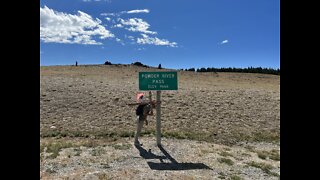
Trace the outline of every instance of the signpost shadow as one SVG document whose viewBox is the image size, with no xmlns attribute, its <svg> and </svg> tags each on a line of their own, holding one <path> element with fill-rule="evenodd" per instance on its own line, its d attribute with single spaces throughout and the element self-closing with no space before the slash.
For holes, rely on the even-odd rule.
<svg viewBox="0 0 320 180">
<path fill-rule="evenodd" d="M 140 156 L 144 158 L 145 159 L 159 159 L 160 161 L 159 163 L 151 162 L 147 162 L 149 166 L 152 170 L 184 170 L 203 169 L 208 169 L 212 170 L 211 168 L 206 165 L 202 163 L 180 163 L 175 160 L 163 147 L 164 146 L 158 145 L 158 146 L 161 151 L 161 152 L 165 155 L 161 156 L 153 154 L 150 150 L 148 151 L 146 150 L 142 147 L 138 145 L 135 145 L 135 147 L 139 150 L 140 154 Z M 167 159 L 171 162 L 167 163 L 162 160 Z"/>
<path fill-rule="evenodd" d="M 161 105 L 159 104 L 157 105 L 156 124 L 156 132 L 157 144 L 159 148 L 164 155 L 160 156 L 152 153 L 150 149 L 147 151 L 139 145 L 134 146 L 140 151 L 140 156 L 146 159 L 159 159 L 160 163 L 151 162 L 147 162 L 150 168 L 154 170 L 180 170 L 203 169 L 212 169 L 202 163 L 180 163 L 175 160 L 161 145 Z M 139 72 L 139 90 L 145 91 L 146 90 L 150 91 L 155 89 L 157 92 L 157 102 L 161 102 L 160 98 L 162 90 L 178 90 L 178 84 L 177 71 L 171 72 Z M 167 158 L 170 162 L 169 163 L 162 161 Z"/>
</svg>

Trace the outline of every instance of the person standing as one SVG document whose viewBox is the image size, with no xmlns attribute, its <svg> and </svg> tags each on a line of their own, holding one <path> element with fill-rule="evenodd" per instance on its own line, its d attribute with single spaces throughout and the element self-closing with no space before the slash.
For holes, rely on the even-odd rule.
<svg viewBox="0 0 320 180">
<path fill-rule="evenodd" d="M 130 105 L 138 105 L 138 107 L 136 109 L 136 113 L 137 117 L 136 122 L 137 126 L 137 130 L 135 134 L 134 141 L 134 145 L 139 145 L 139 146 L 143 144 L 140 144 L 139 139 L 144 122 L 147 126 L 148 124 L 147 116 L 149 115 L 153 115 L 152 107 L 153 108 L 155 108 L 155 104 L 156 102 L 151 100 L 151 98 L 149 102 L 145 99 L 145 94 L 143 93 L 138 93 L 136 99 L 137 97 L 137 103 L 129 104 Z"/>
</svg>

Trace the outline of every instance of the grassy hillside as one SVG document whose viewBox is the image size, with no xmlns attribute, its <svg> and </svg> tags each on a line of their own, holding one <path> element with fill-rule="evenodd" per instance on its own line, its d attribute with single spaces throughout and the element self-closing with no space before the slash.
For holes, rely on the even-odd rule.
<svg viewBox="0 0 320 180">
<path fill-rule="evenodd" d="M 149 125 L 143 128 L 140 140 L 144 146 L 137 147 L 133 146 L 133 138 L 136 126 L 135 108 L 125 104 L 135 102 L 135 96 L 138 91 L 138 71 L 159 71 L 158 69 L 126 65 L 88 65 L 86 66 L 60 66 L 40 67 L 40 179 L 166 179 L 280 179 L 280 76 L 276 75 L 237 73 L 200 73 L 183 71 L 178 73 L 178 91 L 162 91 L 162 148 L 155 146 L 155 117 L 149 117 Z"/>
<path fill-rule="evenodd" d="M 237 73 L 200 73 L 184 71 L 178 71 L 178 91 L 162 91 L 162 131 L 164 137 L 184 138 L 226 144 L 234 144 L 242 141 L 259 142 L 259 141 L 279 143 L 280 131 L 280 76 L 263 74 Z M 135 129 L 135 109 L 125 104 L 133 102 L 138 91 L 138 71 L 158 71 L 160 69 L 140 67 L 129 65 L 84 65 L 82 66 L 56 66 L 40 67 L 40 111 L 41 115 L 40 124 L 40 137 L 105 137 L 116 138 L 133 136 Z M 155 117 L 149 117 L 149 125 L 143 129 L 143 133 L 153 135 L 155 131 Z M 155 97 L 155 91 L 152 96 Z"/>
</svg>

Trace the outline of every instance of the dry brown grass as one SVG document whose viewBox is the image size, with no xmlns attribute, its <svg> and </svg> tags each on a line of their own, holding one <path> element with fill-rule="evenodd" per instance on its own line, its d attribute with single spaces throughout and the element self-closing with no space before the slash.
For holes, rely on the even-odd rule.
<svg viewBox="0 0 320 180">
<path fill-rule="evenodd" d="M 228 73 L 199 73 L 182 71 L 178 73 L 178 91 L 162 91 L 162 131 L 164 135 L 170 137 L 183 138 L 228 144 L 233 144 L 240 141 L 262 141 L 277 142 L 280 137 L 280 76 L 262 74 Z M 134 107 L 130 107 L 125 104 L 134 102 L 135 95 L 138 91 L 138 71 L 160 71 L 158 69 L 119 65 L 96 65 L 92 66 L 62 66 L 40 67 L 40 133 L 42 137 L 108 137 L 112 138 L 125 137 L 132 137 L 136 128 Z M 146 135 L 153 135 L 155 131 L 155 117 L 150 117 L 148 126 L 143 129 Z"/>
</svg>

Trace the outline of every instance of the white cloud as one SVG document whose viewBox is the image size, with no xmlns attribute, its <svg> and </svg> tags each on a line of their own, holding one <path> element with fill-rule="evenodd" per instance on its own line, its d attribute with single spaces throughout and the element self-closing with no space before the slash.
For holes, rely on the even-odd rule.
<svg viewBox="0 0 320 180">
<path fill-rule="evenodd" d="M 143 13 L 148 13 L 151 11 L 147 9 L 135 9 L 137 10 L 123 11 L 115 13 L 102 13 L 99 15 L 104 16 L 118 16 L 118 17 L 122 15 L 123 14 L 128 14 Z"/>
<path fill-rule="evenodd" d="M 139 48 L 136 50 L 141 51 L 147 49 L 145 48 Z"/>
<path fill-rule="evenodd" d="M 138 9 L 136 10 L 127 11 L 126 13 L 130 14 L 135 13 L 147 13 L 151 12 L 147 9 L 145 9 L 139 10 Z"/>
<path fill-rule="evenodd" d="M 224 40 L 219 44 L 225 44 L 229 42 L 228 40 Z"/>
<path fill-rule="evenodd" d="M 104 18 L 108 21 L 111 21 L 111 18 L 108 17 Z"/>
<path fill-rule="evenodd" d="M 102 13 L 99 15 L 104 16 L 118 16 L 118 17 L 125 13 L 128 13 L 125 11 L 120 11 L 122 12 L 114 13 Z"/>
<path fill-rule="evenodd" d="M 151 31 L 148 30 L 150 26 L 147 22 L 139 18 L 131 18 L 127 20 L 122 19 L 120 18 L 121 25 L 122 24 L 130 27 L 126 28 L 127 30 L 135 32 L 141 32 L 147 34 L 157 34 L 157 32 Z"/>
<path fill-rule="evenodd" d="M 137 38 L 137 43 L 140 44 L 148 44 L 159 45 L 164 46 L 177 47 L 177 43 L 175 42 L 169 42 L 168 40 L 164 39 L 160 39 L 156 37 L 155 38 L 151 37 L 149 37 L 149 36 L 145 34 L 140 34 L 144 37 L 142 38 Z"/>
<path fill-rule="evenodd" d="M 116 41 L 117 42 L 124 46 L 125 44 L 121 39 L 117 38 L 115 39 Z"/>
<path fill-rule="evenodd" d="M 121 24 L 117 24 L 112 27 L 115 27 L 121 28 L 125 27 Z"/>
<path fill-rule="evenodd" d="M 134 40 L 134 37 L 133 36 L 129 36 L 125 35 L 125 38 L 127 38 L 131 40 Z"/>
<path fill-rule="evenodd" d="M 83 12 L 79 11 L 77 15 L 74 15 L 61 12 L 54 11 L 53 9 L 50 9 L 46 6 L 43 8 L 40 7 L 40 39 L 44 42 L 48 43 L 53 42 L 57 43 L 84 44 L 94 44 L 99 45 L 103 44 L 92 39 L 95 35 L 101 39 L 111 38 L 115 36 L 101 25 L 101 20 L 97 18 L 95 20 L 89 15 Z"/>
<path fill-rule="evenodd" d="M 99 15 L 104 16 L 115 16 L 119 13 L 102 13 Z"/>
</svg>

